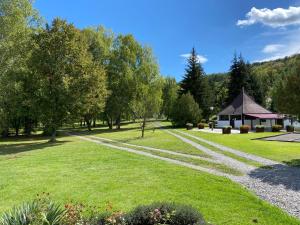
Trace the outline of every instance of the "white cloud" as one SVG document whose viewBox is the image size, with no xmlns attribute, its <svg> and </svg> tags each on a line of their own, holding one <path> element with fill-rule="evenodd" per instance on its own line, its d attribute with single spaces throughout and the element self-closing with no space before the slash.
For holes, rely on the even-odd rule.
<svg viewBox="0 0 300 225">
<path fill-rule="evenodd" d="M 254 7 L 245 15 L 247 19 L 243 20 L 238 20 L 237 23 L 238 26 L 247 26 L 259 23 L 272 27 L 284 27 L 290 25 L 299 25 L 300 23 L 300 7 L 290 7 L 287 9 L 281 8 L 277 8 L 272 10 L 267 8 L 259 9 L 258 9 Z"/>
<path fill-rule="evenodd" d="M 199 63 L 203 64 L 207 62 L 208 60 L 205 56 L 201 55 L 197 55 L 197 59 Z M 186 59 L 190 57 L 192 55 L 188 53 L 189 54 L 181 54 L 180 56 Z"/>
<path fill-rule="evenodd" d="M 264 58 L 257 60 L 255 60 L 255 62 L 259 62 L 268 61 L 274 60 L 297 54 L 300 54 L 300 30 L 299 30 L 297 31 L 296 31 L 292 34 L 289 35 L 282 40 L 282 44 L 283 43 L 285 44 L 280 46 L 282 47 L 277 48 L 273 48 L 275 51 L 263 52 L 267 54 L 266 55 Z M 268 47 L 270 48 L 267 50 L 272 50 L 272 47 Z M 273 45 L 267 45 L 264 49 L 268 46 L 272 46 Z"/>
<path fill-rule="evenodd" d="M 270 45 L 266 45 L 263 49 L 262 52 L 267 54 L 274 53 L 278 52 L 279 51 L 285 46 L 281 44 L 268 44 Z"/>
</svg>

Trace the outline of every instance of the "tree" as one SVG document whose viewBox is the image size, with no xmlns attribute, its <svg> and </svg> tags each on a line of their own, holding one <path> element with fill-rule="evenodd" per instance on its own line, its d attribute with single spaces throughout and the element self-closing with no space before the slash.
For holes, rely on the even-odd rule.
<svg viewBox="0 0 300 225">
<path fill-rule="evenodd" d="M 28 0 L 2 0 L 0 3 L 0 37 L 1 35 L 0 44 L 0 111 L 2 120 L 0 126 L 0 133 L 7 137 L 9 128 L 14 128 L 17 136 L 22 125 L 25 126 L 25 133 L 30 135 L 33 126 L 32 122 L 37 115 L 36 111 L 35 97 L 34 93 L 36 83 L 27 65 L 28 58 L 30 57 L 32 46 L 32 33 L 39 28 L 40 20 L 37 12 L 32 7 L 32 2 Z"/>
<path fill-rule="evenodd" d="M 251 65 L 249 63 L 245 63 L 244 59 L 243 58 L 241 54 L 238 58 L 235 53 L 230 70 L 229 75 L 228 92 L 228 96 L 226 102 L 228 104 L 232 102 L 240 93 L 243 87 L 247 93 L 255 99 L 255 101 L 261 104 L 263 101 L 263 99 L 261 87 L 255 75 L 253 74 Z"/>
<path fill-rule="evenodd" d="M 203 111 L 203 116 L 208 119 L 208 118 L 210 114 L 210 108 L 212 103 L 211 94 L 207 78 L 206 77 L 202 67 L 200 63 L 196 52 L 194 48 L 193 48 L 190 56 L 188 60 L 188 65 L 186 69 L 186 72 L 183 79 L 180 84 L 180 92 L 179 90 L 180 95 L 190 92 L 190 93 Z"/>
<path fill-rule="evenodd" d="M 161 106 L 162 100 L 162 78 L 159 73 L 158 65 L 156 61 L 153 56 L 152 52 L 150 48 L 144 47 L 142 53 L 139 60 L 139 64 L 136 71 L 134 75 L 134 92 L 133 100 L 131 106 L 132 110 L 137 118 L 142 119 L 141 128 L 142 134 L 143 138 L 146 125 L 147 119 L 152 117 L 156 114 L 158 114 Z"/>
<path fill-rule="evenodd" d="M 172 121 L 175 126 L 182 127 L 186 125 L 186 123 L 191 123 L 196 124 L 200 121 L 201 117 L 201 111 L 198 104 L 196 102 L 193 97 L 190 93 L 186 93 L 188 94 L 183 94 L 178 100 L 174 106 L 173 108 L 172 115 Z"/>
<path fill-rule="evenodd" d="M 102 90 L 104 94 L 106 89 L 103 89 L 103 71 L 94 64 L 92 56 L 88 49 L 88 44 L 81 32 L 72 25 L 60 19 L 56 19 L 49 25 L 35 36 L 36 45 L 32 55 L 31 66 L 39 81 L 39 104 L 42 111 L 41 121 L 45 127 L 45 130 L 51 134 L 51 141 L 55 141 L 57 129 L 65 122 L 78 117 L 78 113 L 82 112 L 81 109 L 85 109 L 84 114 L 90 114 L 92 109 L 86 105 L 92 104 L 93 107 L 96 99 L 100 97 L 98 95 Z M 91 90 L 89 85 L 94 78 L 97 84 L 93 87 L 100 85 L 101 90 Z M 99 98 L 102 99 L 103 95 Z"/>
<path fill-rule="evenodd" d="M 299 86 L 300 80 L 300 64 L 297 65 L 297 66 L 291 73 L 284 76 L 282 81 L 280 81 L 275 90 L 275 102 L 279 111 L 283 113 L 292 115 L 297 116 L 300 118 L 300 90 Z"/>
<path fill-rule="evenodd" d="M 105 112 L 107 118 L 107 122 L 111 130 L 115 121 L 118 129 L 120 128 L 121 119 L 122 115 L 127 114 L 130 110 L 130 105 L 133 99 L 134 93 L 134 78 L 135 72 L 139 63 L 139 57 L 142 53 L 142 48 L 132 35 L 119 35 L 116 39 L 113 44 L 113 48 L 109 62 L 108 69 L 108 88 L 110 92 L 110 95 L 107 101 Z"/>
<path fill-rule="evenodd" d="M 177 99 L 178 95 L 178 86 L 176 81 L 175 78 L 167 77 L 164 80 L 163 88 L 162 93 L 162 98 L 163 102 L 162 107 L 162 114 L 164 114 L 167 118 L 168 121 L 170 117 L 172 112 L 173 107 Z"/>
</svg>

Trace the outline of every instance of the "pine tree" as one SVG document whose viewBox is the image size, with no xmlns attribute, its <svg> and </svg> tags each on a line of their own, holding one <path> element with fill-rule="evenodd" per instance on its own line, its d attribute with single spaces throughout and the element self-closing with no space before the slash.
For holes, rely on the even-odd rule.
<svg viewBox="0 0 300 225">
<path fill-rule="evenodd" d="M 193 97 L 199 106 L 203 113 L 204 118 L 208 118 L 210 114 L 211 98 L 211 96 L 208 81 L 206 77 L 203 69 L 200 62 L 199 62 L 197 54 L 195 48 L 193 48 L 190 56 L 188 60 L 188 63 L 184 77 L 180 84 L 180 88 L 179 93 L 181 95 L 186 94 L 189 92 Z"/>
<path fill-rule="evenodd" d="M 250 64 L 245 62 L 241 54 L 238 58 L 235 53 L 230 69 L 229 76 L 228 93 L 228 97 L 226 101 L 227 104 L 230 104 L 240 93 L 243 87 L 247 93 L 254 98 L 255 101 L 261 104 L 263 102 L 263 98 L 261 88 L 261 86 L 258 81 L 255 75 L 255 74 L 252 73 L 252 69 Z"/>
</svg>

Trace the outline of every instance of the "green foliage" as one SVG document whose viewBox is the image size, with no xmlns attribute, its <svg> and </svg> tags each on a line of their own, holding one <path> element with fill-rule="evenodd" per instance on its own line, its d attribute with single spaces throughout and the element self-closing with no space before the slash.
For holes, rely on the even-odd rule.
<svg viewBox="0 0 300 225">
<path fill-rule="evenodd" d="M 278 110 L 283 113 L 288 114 L 299 116 L 300 114 L 300 90 L 299 86 L 300 80 L 300 63 L 296 65 L 296 66 L 290 73 L 285 76 L 281 82 L 278 82 L 277 88 L 274 92 L 275 99 Z"/>
<path fill-rule="evenodd" d="M 28 203 L 25 203 L 19 207 L 13 208 L 10 212 L 4 213 L 0 219 L 0 224 L 3 225 L 61 225 L 66 212 L 61 206 L 52 202 L 48 199 L 44 198 L 40 198 Z"/>
<path fill-rule="evenodd" d="M 171 116 L 172 110 L 176 102 L 177 98 L 178 86 L 175 79 L 170 77 L 166 77 L 164 80 L 163 88 L 162 93 L 162 102 L 163 100 L 162 109 L 162 114 L 167 117 L 167 121 Z"/>
<path fill-rule="evenodd" d="M 143 50 L 142 55 L 140 59 L 140 64 L 138 68 L 134 77 L 134 91 L 133 100 L 131 106 L 131 108 L 136 118 L 141 118 L 142 120 L 141 128 L 142 132 L 142 137 L 144 137 L 144 132 L 147 118 L 151 118 L 158 115 L 161 107 L 162 99 L 162 87 L 163 81 L 159 73 L 158 65 L 154 57 L 150 48 L 144 47 Z"/>
<path fill-rule="evenodd" d="M 142 48 L 140 44 L 136 41 L 132 35 L 119 35 L 113 42 L 111 55 L 109 59 L 108 72 L 108 88 L 111 92 L 109 97 L 107 101 L 105 112 L 109 126 L 111 129 L 115 120 L 119 129 L 122 115 L 125 115 L 131 113 L 131 104 L 133 100 L 135 91 L 134 86 L 134 81 L 137 71 L 137 67 L 139 63 L 142 53 Z"/>
<path fill-rule="evenodd" d="M 234 56 L 231 67 L 230 68 L 229 76 L 230 76 L 228 87 L 228 93 L 227 104 L 230 104 L 240 93 L 243 87 L 247 93 L 255 99 L 255 101 L 262 105 L 263 101 L 263 97 L 262 94 L 261 87 L 256 77 L 252 72 L 252 69 L 250 64 L 246 63 L 241 55 L 238 58 L 235 54 Z"/>
<path fill-rule="evenodd" d="M 201 119 L 201 110 L 200 110 L 198 105 L 195 101 L 193 97 L 190 93 L 186 93 L 188 94 L 184 94 L 178 99 L 176 104 L 173 109 L 172 114 L 172 122 L 175 126 L 184 127 L 187 123 L 191 123 L 196 125 Z"/>
<path fill-rule="evenodd" d="M 190 93 L 198 104 L 202 111 L 203 115 L 207 120 L 209 116 L 211 112 L 210 113 L 210 108 L 212 105 L 212 100 L 210 88 L 208 82 L 207 76 L 206 76 L 200 63 L 196 52 L 194 48 L 193 47 L 191 54 L 191 55 L 188 60 L 188 65 L 186 69 L 186 74 L 185 74 L 183 79 L 180 83 L 180 89 L 179 91 L 180 95 Z"/>
<path fill-rule="evenodd" d="M 56 131 L 63 123 L 83 115 L 88 121 L 100 110 L 104 107 L 106 92 L 106 82 L 105 73 L 102 67 L 94 62 L 91 54 L 88 50 L 88 44 L 87 39 L 83 36 L 81 32 L 72 25 L 59 19 L 55 19 L 50 27 L 48 24 L 46 28 L 35 35 L 36 44 L 32 55 L 31 64 L 33 70 L 39 82 L 39 104 L 42 110 L 41 121 L 47 129 L 51 131 L 53 140 L 55 140 Z"/>
<path fill-rule="evenodd" d="M 140 206 L 135 209 L 126 216 L 126 220 L 128 225 L 161 225 L 165 224 L 166 225 L 197 225 L 206 224 L 202 216 L 198 211 L 193 208 L 189 206 L 171 203 L 155 203 L 153 204 L 144 206 Z"/>
</svg>

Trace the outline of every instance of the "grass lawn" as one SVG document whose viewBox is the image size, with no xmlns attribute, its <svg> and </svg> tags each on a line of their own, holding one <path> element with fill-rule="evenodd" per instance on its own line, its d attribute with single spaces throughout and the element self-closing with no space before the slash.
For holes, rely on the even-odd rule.
<svg viewBox="0 0 300 225">
<path fill-rule="evenodd" d="M 267 132 L 263 133 L 236 134 L 227 135 L 206 133 L 198 131 L 187 131 L 183 129 L 181 130 L 188 132 L 193 135 L 201 137 L 232 148 L 242 151 L 260 156 L 274 160 L 284 162 L 291 162 L 295 161 L 300 160 L 300 143 L 296 143 L 282 142 L 273 141 L 253 140 L 254 139 L 269 136 L 273 136 L 280 133 Z"/>
<path fill-rule="evenodd" d="M 115 208 L 126 211 L 131 209 L 139 204 L 150 203 L 154 201 L 173 201 L 192 205 L 201 211 L 206 219 L 214 224 L 254 224 L 252 220 L 257 219 L 259 224 L 300 224 L 298 220 L 292 218 L 278 209 L 261 200 L 240 186 L 224 178 L 211 175 L 158 160 L 116 150 L 101 146 L 94 143 L 86 142 L 73 137 L 60 137 L 58 144 L 50 144 L 42 138 L 32 138 L 8 139 L 0 141 L 0 213 L 24 201 L 32 199 L 40 192 L 50 192 L 54 199 L 65 203 L 72 200 L 99 206 L 104 208 L 107 202 L 111 202 Z M 172 144 L 158 131 L 146 131 L 146 138 L 142 140 L 133 138 L 131 142 L 170 149 L 177 150 L 187 147 L 176 142 Z M 131 132 L 140 132 L 133 129 L 127 129 L 130 125 L 120 132 L 102 132 L 107 138 L 128 139 L 132 136 Z M 191 151 L 195 151 L 189 147 Z"/>
</svg>

